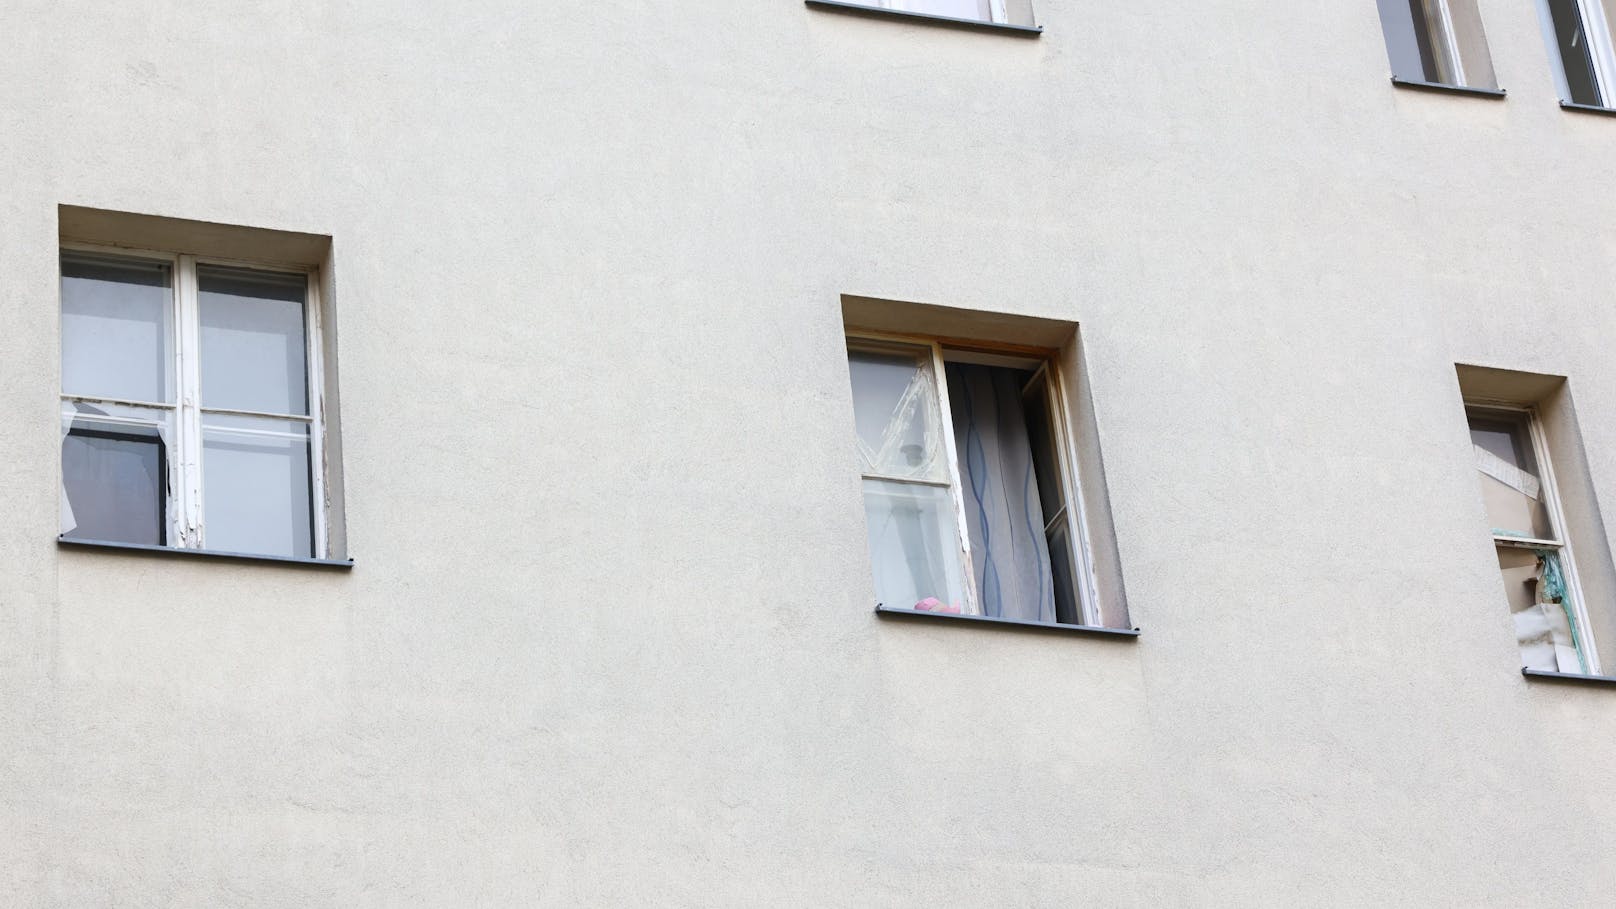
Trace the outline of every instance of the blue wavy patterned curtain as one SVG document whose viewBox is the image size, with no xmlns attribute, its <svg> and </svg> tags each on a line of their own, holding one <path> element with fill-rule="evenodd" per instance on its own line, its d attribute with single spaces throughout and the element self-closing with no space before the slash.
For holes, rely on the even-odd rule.
<svg viewBox="0 0 1616 909">
<path fill-rule="evenodd" d="M 1051 568 L 1044 533 L 1045 521 L 1040 501 L 1022 399 L 1022 387 L 1028 374 L 1012 369 L 954 363 L 946 365 L 946 376 L 959 462 L 974 579 L 983 615 L 1043 622 L 1057 621 Z"/>
</svg>

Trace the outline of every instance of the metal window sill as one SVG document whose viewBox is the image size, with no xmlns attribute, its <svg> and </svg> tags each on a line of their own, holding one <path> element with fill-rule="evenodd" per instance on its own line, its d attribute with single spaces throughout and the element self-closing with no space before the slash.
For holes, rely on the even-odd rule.
<svg viewBox="0 0 1616 909">
<path fill-rule="evenodd" d="M 237 561 L 277 563 L 327 569 L 352 569 L 353 559 L 323 559 L 256 554 L 202 549 L 191 549 L 119 542 L 68 538 L 59 536 L 58 545 L 63 547 L 112 550 L 140 555 L 189 557 Z"/>
<path fill-rule="evenodd" d="M 1561 101 L 1560 106 L 1565 110 L 1607 116 L 1616 116 L 1616 108 Z"/>
<path fill-rule="evenodd" d="M 1529 679 L 1539 679 L 1547 681 L 1602 686 L 1616 686 L 1616 677 L 1587 675 L 1572 673 L 1564 673 L 1542 670 L 1523 668 L 1521 673 Z"/>
<path fill-rule="evenodd" d="M 1042 34 L 1042 27 L 942 16 L 931 14 L 881 8 L 840 0 L 804 0 L 807 7 L 828 11 L 878 18 L 900 19 L 922 24 L 1001 33 L 1013 36 L 1035 38 Z"/>
<path fill-rule="evenodd" d="M 1419 90 L 1453 93 L 1502 100 L 1507 96 L 1506 91 L 1501 89 L 1493 89 L 1402 79 L 1393 75 L 1391 81 L 1394 86 Z"/>
<path fill-rule="evenodd" d="M 1121 629 L 1104 627 L 1037 622 L 986 616 L 965 615 L 889 607 L 877 605 L 875 611 L 880 617 L 929 619 L 947 622 L 957 622 L 1006 629 L 1018 629 L 1042 632 L 1069 633 L 1119 639 L 1134 639 L 1140 636 L 1139 628 Z"/>
</svg>

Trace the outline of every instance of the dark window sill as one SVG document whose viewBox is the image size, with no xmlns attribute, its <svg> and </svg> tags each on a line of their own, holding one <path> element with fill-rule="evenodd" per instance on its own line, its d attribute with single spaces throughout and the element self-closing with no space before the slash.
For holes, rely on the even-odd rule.
<svg viewBox="0 0 1616 909">
<path fill-rule="evenodd" d="M 1607 116 L 1616 116 L 1616 108 L 1613 108 L 1562 101 L 1560 104 L 1561 108 L 1565 110 Z"/>
<path fill-rule="evenodd" d="M 1401 79 L 1395 76 L 1390 79 L 1395 86 L 1417 90 L 1453 93 L 1501 100 L 1506 97 L 1506 91 L 1501 89 L 1492 89 Z"/>
<path fill-rule="evenodd" d="M 166 556 L 256 562 L 279 563 L 329 569 L 352 569 L 353 559 L 340 560 L 292 557 L 148 545 L 58 537 L 59 546 L 75 548 L 100 549 L 119 551 L 137 555 Z"/>
<path fill-rule="evenodd" d="M 899 19 L 924 24 L 983 31 L 998 32 L 1016 36 L 1036 38 L 1044 31 L 1040 26 L 1028 26 L 971 19 L 966 19 L 882 8 L 838 0 L 805 0 L 806 5 L 810 8 L 870 17 Z"/>
<path fill-rule="evenodd" d="M 1571 673 L 1564 673 L 1523 668 L 1521 673 L 1529 679 L 1539 679 L 1545 681 L 1602 686 L 1616 686 L 1616 677 L 1584 675 Z"/>
<path fill-rule="evenodd" d="M 1140 636 L 1140 629 L 1122 629 L 1103 627 L 1034 622 L 1022 620 L 995 617 L 966 615 L 887 607 L 878 605 L 875 611 L 880 617 L 927 619 L 948 622 L 975 624 L 988 627 L 1086 635 L 1124 639 L 1134 639 Z"/>
</svg>

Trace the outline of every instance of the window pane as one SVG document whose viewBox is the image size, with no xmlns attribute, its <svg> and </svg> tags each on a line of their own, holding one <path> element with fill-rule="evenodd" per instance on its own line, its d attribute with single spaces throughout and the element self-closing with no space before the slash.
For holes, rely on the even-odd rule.
<svg viewBox="0 0 1616 909">
<path fill-rule="evenodd" d="M 1497 553 L 1501 572 L 1525 668 L 1572 673 L 1585 673 L 1589 670 L 1581 652 L 1581 630 L 1577 628 L 1560 553 L 1552 549 L 1528 549 L 1511 546 L 1497 546 Z"/>
<path fill-rule="evenodd" d="M 152 545 L 167 545 L 167 506 L 171 412 L 160 409 L 68 402 L 62 408 L 62 445 L 61 534 L 68 538 Z"/>
<path fill-rule="evenodd" d="M 201 348 L 201 391 L 204 407 L 302 415 L 308 414 L 305 324 L 306 275 L 198 265 Z"/>
<path fill-rule="evenodd" d="M 65 394 L 159 403 L 174 403 L 173 311 L 171 269 L 167 263 L 64 252 L 61 258 L 61 355 L 62 389 Z"/>
<path fill-rule="evenodd" d="M 930 348 L 894 345 L 877 348 L 849 350 L 849 359 L 861 471 L 866 474 L 947 483 L 949 478 L 935 378 L 933 373 Z"/>
<path fill-rule="evenodd" d="M 1561 61 L 1567 90 L 1573 103 L 1600 106 L 1602 102 L 1595 75 L 1592 50 L 1589 45 L 1587 30 L 1576 0 L 1546 0 L 1553 25 L 1556 44 Z"/>
<path fill-rule="evenodd" d="M 1498 535 L 1544 539 L 1557 539 L 1546 506 L 1537 463 L 1532 448 L 1528 423 L 1522 418 L 1471 411 L 1468 415 L 1474 453 L 1491 532 Z"/>
<path fill-rule="evenodd" d="M 886 606 L 958 613 L 971 611 L 965 595 L 960 540 L 952 496 L 946 488 L 873 479 L 865 479 L 864 488 L 869 543 L 878 601 Z"/>
<path fill-rule="evenodd" d="M 1492 88 L 1498 87 L 1476 0 L 1377 0 L 1393 75 L 1403 80 Z"/>
<path fill-rule="evenodd" d="M 992 17 L 989 0 L 890 0 L 890 8 L 920 13 L 957 18 L 990 21 Z M 871 5 L 882 5 L 878 2 Z"/>
<path fill-rule="evenodd" d="M 208 549 L 258 554 L 309 557 L 313 555 L 309 434 L 307 425 L 297 421 L 203 413 L 203 492 L 205 545 Z"/>
</svg>

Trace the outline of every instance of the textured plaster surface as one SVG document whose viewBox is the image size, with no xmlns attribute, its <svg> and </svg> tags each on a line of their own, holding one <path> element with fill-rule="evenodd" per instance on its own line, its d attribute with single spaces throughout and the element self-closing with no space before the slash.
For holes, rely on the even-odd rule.
<svg viewBox="0 0 1616 909">
<path fill-rule="evenodd" d="M 1469 458 L 1454 361 L 1568 376 L 1596 495 L 1616 503 L 1616 189 L 1608 177 L 1616 121 L 1561 112 L 1531 4 L 1481 0 L 1504 102 L 1392 89 L 1373 2 L 1312 4 L 1303 16 L 1235 0 L 1163 5 L 1040 0 L 1037 41 L 815 12 L 796 2 L 262 2 L 9 0 L 0 11 L 0 393 L 10 424 L 0 443 L 0 903 L 19 906 L 1016 905 L 1607 905 L 1616 885 L 1612 692 L 1523 681 Z M 350 575 L 57 550 L 56 205 L 63 203 L 332 236 Z M 1136 644 L 877 620 L 873 615 L 838 301 L 844 292 L 1080 322 Z M 1579 558 L 1609 560 L 1610 539 L 1577 539 Z"/>
</svg>

